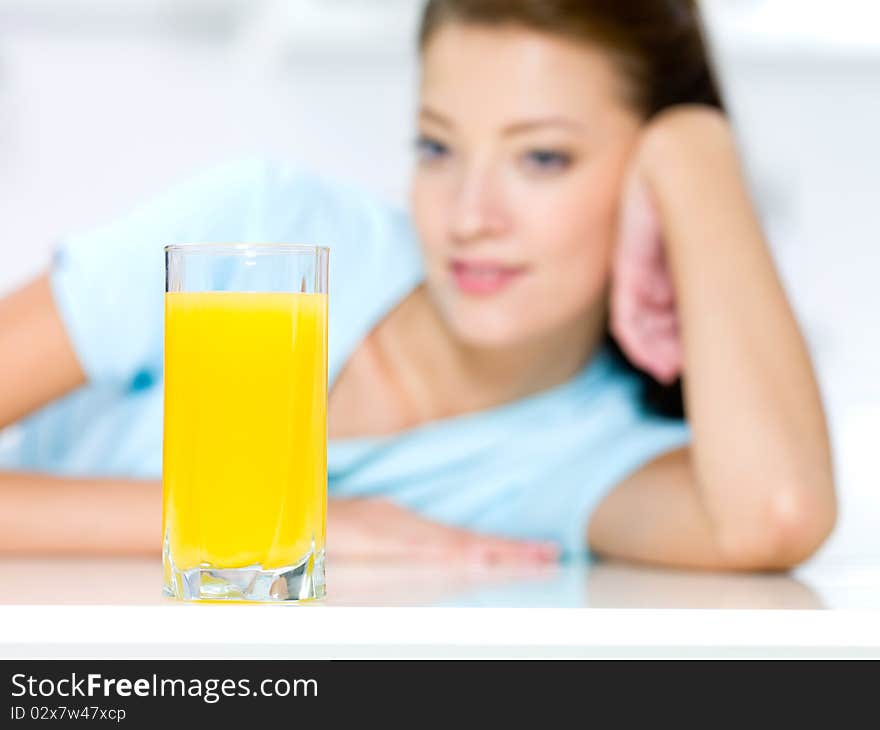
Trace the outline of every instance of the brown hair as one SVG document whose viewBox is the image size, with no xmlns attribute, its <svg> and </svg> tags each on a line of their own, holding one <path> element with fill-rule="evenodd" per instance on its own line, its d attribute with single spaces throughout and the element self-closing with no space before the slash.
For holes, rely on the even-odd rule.
<svg viewBox="0 0 880 730">
<path fill-rule="evenodd" d="M 629 83 L 635 105 L 648 118 L 668 107 L 684 103 L 702 103 L 718 107 L 722 106 L 703 40 L 698 10 L 694 0 L 429 0 L 424 11 L 419 37 L 420 48 L 424 48 L 439 28 L 451 21 L 493 26 L 516 25 L 581 42 L 597 44 L 611 53 Z"/>
<path fill-rule="evenodd" d="M 723 108 L 704 42 L 699 14 L 695 0 L 429 0 L 424 11 L 418 43 L 423 50 L 440 27 L 451 22 L 496 26 L 515 25 L 584 43 L 594 44 L 609 52 L 628 84 L 632 104 L 648 119 L 665 109 L 678 104 L 697 103 Z M 669 417 L 683 417 L 684 411 L 680 379 L 671 386 L 661 386 L 650 375 L 631 366 L 609 333 L 607 340 L 612 353 L 629 369 L 639 374 L 644 383 L 643 400 L 649 409 Z"/>
</svg>

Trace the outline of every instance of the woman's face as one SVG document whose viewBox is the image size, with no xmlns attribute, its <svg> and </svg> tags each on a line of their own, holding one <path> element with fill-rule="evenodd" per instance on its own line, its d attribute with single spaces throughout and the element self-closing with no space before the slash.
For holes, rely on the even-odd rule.
<svg viewBox="0 0 880 730">
<path fill-rule="evenodd" d="M 496 347 L 519 344 L 592 321 L 604 307 L 622 178 L 642 121 L 626 103 L 622 79 L 605 53 L 591 47 L 512 26 L 499 28 L 450 23 L 436 31 L 423 53 L 417 165 L 412 182 L 412 210 L 424 253 L 429 294 L 455 336 L 472 345 Z"/>
</svg>

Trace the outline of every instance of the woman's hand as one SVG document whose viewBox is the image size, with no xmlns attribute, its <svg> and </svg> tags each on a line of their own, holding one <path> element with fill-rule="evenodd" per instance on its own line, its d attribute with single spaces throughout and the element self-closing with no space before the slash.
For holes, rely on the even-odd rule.
<svg viewBox="0 0 880 730">
<path fill-rule="evenodd" d="M 672 280 L 667 264 L 662 233 L 656 208 L 650 191 L 640 172 L 641 155 L 637 155 L 627 176 L 622 202 L 617 246 L 614 257 L 610 312 L 610 329 L 617 342 L 632 363 L 664 384 L 671 384 L 681 372 L 683 364 L 678 319 Z"/>
<path fill-rule="evenodd" d="M 664 185 L 676 185 L 677 176 L 683 172 L 690 176 L 697 155 L 683 155 L 678 152 L 687 148 L 714 152 L 722 147 L 735 160 L 732 130 L 723 115 L 714 109 L 693 104 L 667 110 L 646 126 L 627 173 L 622 194 L 617 246 L 615 251 L 611 292 L 610 329 L 621 348 L 633 364 L 652 375 L 659 383 L 670 384 L 683 372 L 684 362 L 677 298 L 668 261 L 666 241 L 657 199 L 665 193 Z M 651 175 L 649 170 L 658 168 L 658 158 L 661 172 Z M 704 211 L 695 210 L 694 215 L 699 217 Z"/>
<path fill-rule="evenodd" d="M 672 277 L 668 266 L 663 232 L 653 192 L 643 172 L 654 139 L 677 132 L 671 128 L 675 114 L 664 114 L 647 126 L 626 175 L 621 203 L 617 245 L 614 256 L 610 313 L 610 329 L 621 348 L 633 364 L 653 376 L 659 383 L 670 384 L 682 373 L 683 359 L 678 315 Z M 705 125 L 698 119 L 693 131 L 697 134 L 717 134 L 717 118 Z M 707 122 L 715 112 L 707 110 L 693 110 L 696 115 L 705 114 Z"/>
<path fill-rule="evenodd" d="M 517 561 L 523 563 L 545 563 L 557 560 L 558 550 L 552 543 L 530 542 L 484 535 L 430 521 L 387 500 L 373 499 L 331 499 L 328 503 L 328 555 L 334 559 L 395 559 L 434 560 L 484 563 L 489 562 Z"/>
</svg>

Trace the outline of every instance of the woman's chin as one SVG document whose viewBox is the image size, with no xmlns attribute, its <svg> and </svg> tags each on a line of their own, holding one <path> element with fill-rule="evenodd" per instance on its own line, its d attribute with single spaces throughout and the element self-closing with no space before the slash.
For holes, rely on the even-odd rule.
<svg viewBox="0 0 880 730">
<path fill-rule="evenodd" d="M 502 318 L 493 313 L 493 316 L 480 317 L 473 314 L 455 316 L 449 319 L 447 323 L 458 341 L 470 347 L 484 349 L 503 349 L 517 346 L 531 339 L 535 334 L 523 330 L 521 318 Z"/>
<path fill-rule="evenodd" d="M 533 340 L 541 334 L 541 323 L 534 318 L 534 306 L 530 307 L 529 300 L 522 297 L 497 296 L 474 297 L 446 291 L 434 300 L 448 329 L 461 344 L 479 349 L 503 349 L 516 347 Z"/>
</svg>

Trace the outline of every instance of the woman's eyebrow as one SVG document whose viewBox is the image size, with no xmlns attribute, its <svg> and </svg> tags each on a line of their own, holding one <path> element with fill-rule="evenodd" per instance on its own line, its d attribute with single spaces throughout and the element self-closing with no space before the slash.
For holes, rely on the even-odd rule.
<svg viewBox="0 0 880 730">
<path fill-rule="evenodd" d="M 527 119 L 515 122 L 505 126 L 502 130 L 502 134 L 509 136 L 532 131 L 545 127 L 561 127 L 566 128 L 572 131 L 580 132 L 584 129 L 583 125 L 573 120 L 562 117 L 539 117 L 541 118 Z"/>
<path fill-rule="evenodd" d="M 529 132 L 544 127 L 561 127 L 577 132 L 583 131 L 583 125 L 571 119 L 555 116 L 518 120 L 505 126 L 501 130 L 503 135 L 508 136 Z M 447 129 L 452 129 L 456 126 L 451 119 L 430 107 L 422 106 L 419 113 L 421 120 L 432 122 Z"/>
<path fill-rule="evenodd" d="M 453 122 L 447 117 L 429 107 L 422 106 L 419 113 L 420 118 L 426 121 L 429 121 L 451 130 L 454 126 Z"/>
</svg>

